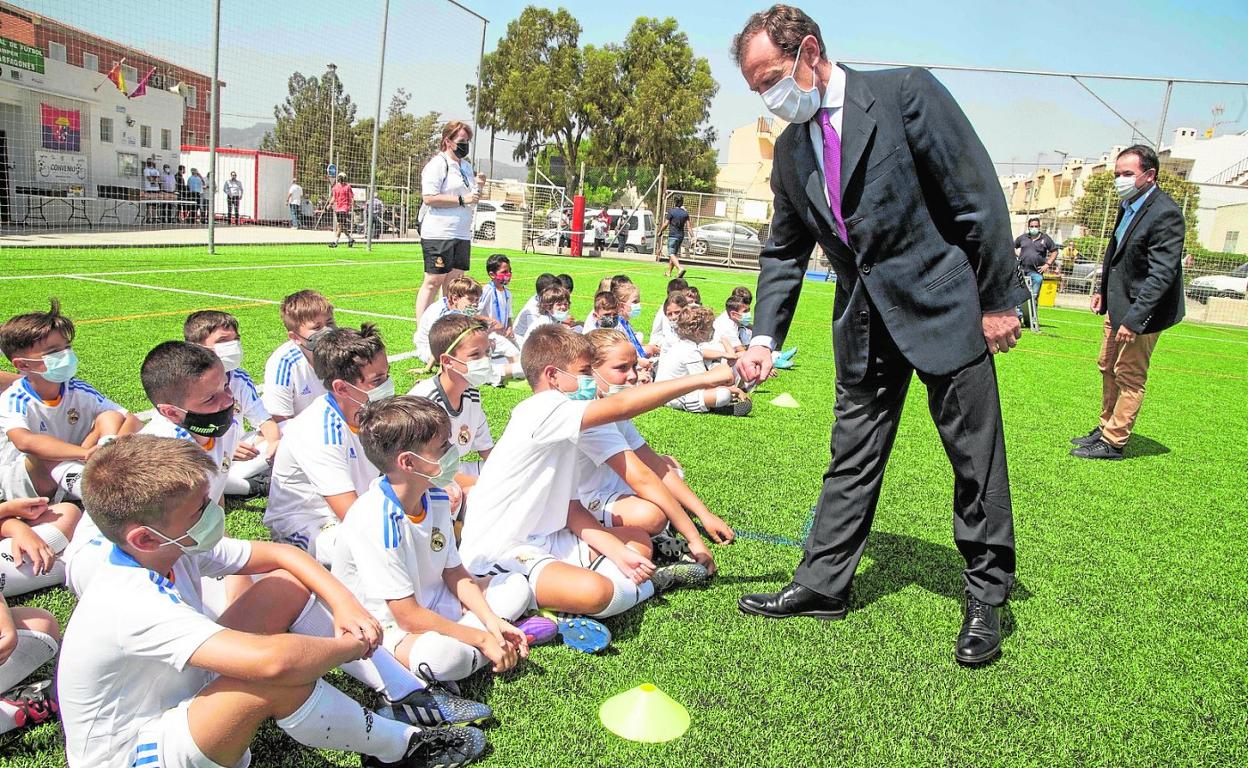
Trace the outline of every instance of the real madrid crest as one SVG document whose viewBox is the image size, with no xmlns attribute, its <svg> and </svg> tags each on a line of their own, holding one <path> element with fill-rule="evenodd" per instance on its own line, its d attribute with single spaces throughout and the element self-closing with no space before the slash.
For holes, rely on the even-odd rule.
<svg viewBox="0 0 1248 768">
<path fill-rule="evenodd" d="M 445 267 L 445 261 L 443 257 L 439 256 L 435 258 L 435 267 L 440 269 Z"/>
<path fill-rule="evenodd" d="M 67 412 L 67 420 L 70 425 L 76 425 L 80 419 L 80 414 L 78 410 L 74 408 L 70 408 Z"/>
<path fill-rule="evenodd" d="M 231 458 L 227 456 L 222 458 L 221 469 L 222 473 L 226 473 L 229 471 L 231 464 Z"/>
<path fill-rule="evenodd" d="M 430 543 L 431 549 L 435 552 L 441 552 L 445 547 L 447 542 L 445 534 L 438 528 L 434 526 L 430 539 Z"/>
<path fill-rule="evenodd" d="M 457 439 L 460 446 L 467 446 L 471 439 L 471 431 L 468 426 L 465 424 L 460 426 L 459 434 Z"/>
<path fill-rule="evenodd" d="M 590 502 L 588 507 L 588 511 L 593 512 L 597 512 L 601 505 L 601 500 L 596 498 Z"/>
</svg>

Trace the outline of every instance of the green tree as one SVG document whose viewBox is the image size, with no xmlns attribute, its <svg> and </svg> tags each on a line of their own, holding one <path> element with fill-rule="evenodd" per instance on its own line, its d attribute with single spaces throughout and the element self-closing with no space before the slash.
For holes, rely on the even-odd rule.
<svg viewBox="0 0 1248 768">
<path fill-rule="evenodd" d="M 405 89 L 399 89 L 392 98 L 379 132 L 377 182 L 378 186 L 403 186 L 407 184 L 409 157 L 411 161 L 412 177 L 412 186 L 418 189 L 420 172 L 424 165 L 438 150 L 442 124 L 440 113 L 432 111 L 417 117 L 407 111 L 411 96 Z M 371 145 L 371 120 L 361 122 L 368 124 L 367 141 Z"/>
<path fill-rule="evenodd" d="M 1077 223 L 1084 227 L 1086 236 L 1094 238 L 1101 244 L 1097 253 L 1103 253 L 1116 226 L 1118 210 L 1121 202 L 1114 188 L 1112 171 L 1104 171 L 1092 175 L 1085 181 L 1083 192 L 1075 204 L 1075 216 Z M 1158 186 L 1175 200 L 1182 208 L 1185 221 L 1185 251 L 1193 252 L 1201 250 L 1197 235 L 1197 213 L 1200 193 L 1199 186 L 1164 170 L 1158 174 Z"/>
<path fill-rule="evenodd" d="M 339 78 L 327 72 L 319 78 L 296 72 L 288 78 L 288 94 L 285 100 L 274 107 L 275 127 L 262 139 L 260 148 L 267 151 L 280 152 L 297 156 L 296 177 L 310 196 L 319 197 L 328 193 L 328 183 L 324 171 L 329 159 L 331 112 L 334 124 L 334 152 L 340 169 L 352 180 L 366 179 L 369 162 L 367 148 L 371 147 L 371 133 L 366 144 L 359 144 L 360 134 L 352 129 L 356 113 L 356 105 L 345 91 Z M 331 98 L 337 101 L 331 110 Z"/>
</svg>

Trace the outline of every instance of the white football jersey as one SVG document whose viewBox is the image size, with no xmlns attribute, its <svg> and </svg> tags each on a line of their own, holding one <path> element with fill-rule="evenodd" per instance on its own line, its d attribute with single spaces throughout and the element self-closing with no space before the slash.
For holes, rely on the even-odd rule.
<svg viewBox="0 0 1248 768">
<path fill-rule="evenodd" d="M 172 422 L 157 412 L 150 421 L 141 429 L 139 433 L 190 441 L 201 447 L 211 458 L 217 470 L 209 483 L 209 497 L 215 501 L 220 501 L 224 492 L 235 450 L 240 442 L 243 430 L 240 420 L 235 416 L 229 430 L 221 438 L 214 438 L 204 445 L 200 443 L 183 427 Z"/>
<path fill-rule="evenodd" d="M 466 389 L 457 410 L 452 409 L 447 396 L 440 383 L 437 375 L 414 384 L 408 395 L 423 397 L 436 403 L 449 415 L 451 423 L 451 441 L 456 447 L 461 457 L 471 452 L 493 449 L 494 443 L 482 406 L 480 392 L 474 388 Z"/>
<path fill-rule="evenodd" d="M 263 404 L 269 415 L 290 418 L 298 415 L 318 397 L 325 394 L 325 389 L 313 369 L 312 364 L 293 341 L 288 341 L 276 349 L 266 362 L 264 380 Z"/>
<path fill-rule="evenodd" d="M 226 373 L 228 385 L 235 400 L 235 411 L 246 419 L 252 429 L 256 429 L 262 423 L 270 419 L 270 415 L 266 408 L 254 382 L 247 372 L 239 368 Z"/>
<path fill-rule="evenodd" d="M 68 443 L 80 445 L 92 430 L 97 416 L 108 411 L 116 411 L 124 415 L 130 412 L 101 394 L 86 382 L 75 378 L 61 385 L 58 397 L 52 401 L 44 401 L 38 394 L 27 378 L 19 378 L 0 395 L 0 433 L 4 434 L 13 429 L 26 429 L 36 434 L 46 434 Z M 0 440 L 0 466 L 12 464 L 21 455 L 7 438 L 3 436 Z"/>
</svg>

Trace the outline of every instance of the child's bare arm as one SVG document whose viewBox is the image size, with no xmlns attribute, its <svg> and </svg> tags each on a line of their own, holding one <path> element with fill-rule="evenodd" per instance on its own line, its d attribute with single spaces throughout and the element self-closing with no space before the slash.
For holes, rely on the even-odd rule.
<svg viewBox="0 0 1248 768">
<path fill-rule="evenodd" d="M 581 426 L 582 430 L 631 418 L 659 407 L 667 402 L 699 389 L 730 385 L 735 378 L 732 369 L 724 364 L 709 371 L 666 381 L 636 386 L 607 398 L 601 398 L 590 403 L 583 414 Z"/>
</svg>

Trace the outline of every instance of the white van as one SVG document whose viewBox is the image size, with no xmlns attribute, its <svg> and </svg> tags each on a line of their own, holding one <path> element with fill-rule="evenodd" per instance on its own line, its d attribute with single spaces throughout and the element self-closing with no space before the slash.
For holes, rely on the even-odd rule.
<svg viewBox="0 0 1248 768">
<path fill-rule="evenodd" d="M 647 209 L 636 209 L 628 220 L 623 251 L 629 253 L 648 253 L 653 251 L 655 231 L 653 213 Z M 610 208 L 606 210 L 611 220 L 607 238 L 607 250 L 619 250 L 617 231 L 621 217 L 631 213 L 628 209 Z M 583 248 L 592 249 L 594 245 L 593 223 L 603 209 L 586 209 L 585 213 L 585 229 Z"/>
</svg>

